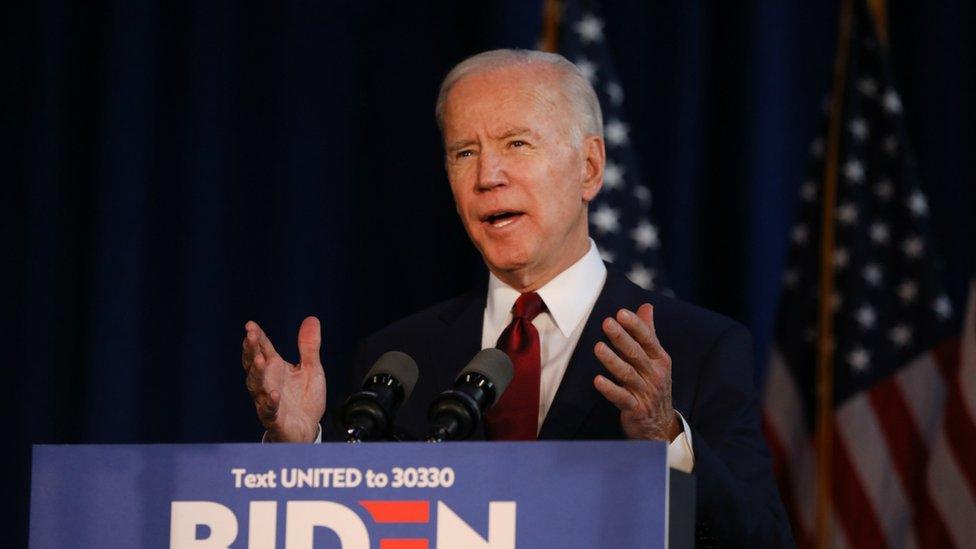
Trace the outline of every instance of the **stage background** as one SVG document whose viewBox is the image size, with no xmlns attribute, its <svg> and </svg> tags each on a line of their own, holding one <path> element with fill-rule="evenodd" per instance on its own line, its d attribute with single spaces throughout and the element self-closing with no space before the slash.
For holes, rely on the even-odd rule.
<svg viewBox="0 0 976 549">
<path fill-rule="evenodd" d="M 42 0 L 4 8 L 2 46 L 3 227 L 2 350 L 6 450 L 3 531 L 18 546 L 26 539 L 30 443 L 254 441 L 262 434 L 244 385 L 239 359 L 244 321 L 259 320 L 285 357 L 295 357 L 295 332 L 304 315 L 317 314 L 323 322 L 330 395 L 346 387 L 350 352 L 358 338 L 405 314 L 455 294 L 486 274 L 454 213 L 432 111 L 438 82 L 453 63 L 479 50 L 537 44 L 542 4 L 518 0 L 460 6 L 455 2 L 296 1 L 279 3 Z M 632 138 L 654 197 L 668 279 L 679 297 L 718 310 L 750 326 L 757 341 L 757 383 L 773 320 L 789 224 L 834 57 L 838 2 L 746 2 L 719 6 L 702 1 L 627 1 L 605 5 L 606 33 L 623 83 Z M 889 4 L 893 60 L 952 298 L 961 311 L 965 283 L 976 265 L 976 69 L 976 6 L 963 0 L 933 3 L 916 0 Z"/>
</svg>

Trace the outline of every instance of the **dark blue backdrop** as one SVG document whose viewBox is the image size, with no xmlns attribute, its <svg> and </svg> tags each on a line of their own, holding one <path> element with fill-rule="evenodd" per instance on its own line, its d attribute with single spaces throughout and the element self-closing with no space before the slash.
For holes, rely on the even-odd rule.
<svg viewBox="0 0 976 549">
<path fill-rule="evenodd" d="M 238 366 L 243 323 L 250 318 L 261 321 L 285 356 L 294 356 L 294 336 L 303 315 L 316 314 L 323 320 L 330 390 L 345 387 L 347 356 L 358 338 L 400 316 L 463 290 L 484 272 L 453 211 L 432 110 L 437 84 L 450 65 L 476 51 L 503 46 L 533 47 L 539 34 L 541 5 L 521 0 L 460 6 L 455 2 L 161 2 L 43 0 L 7 9 L 3 24 L 3 222 L 5 252 L 2 314 L 5 436 L 4 469 L 12 473 L 3 528 L 21 541 L 26 521 L 28 451 L 30 443 L 247 441 L 261 436 Z M 669 280 L 680 296 L 738 318 L 752 329 L 761 351 L 769 340 L 796 186 L 801 182 L 822 94 L 828 89 L 836 37 L 837 2 L 629 1 L 605 3 L 606 29 L 624 86 L 632 131 L 655 201 Z M 932 2 L 895 0 L 889 8 L 895 66 L 956 305 L 974 263 L 976 80 L 975 7 L 965 0 Z"/>
</svg>

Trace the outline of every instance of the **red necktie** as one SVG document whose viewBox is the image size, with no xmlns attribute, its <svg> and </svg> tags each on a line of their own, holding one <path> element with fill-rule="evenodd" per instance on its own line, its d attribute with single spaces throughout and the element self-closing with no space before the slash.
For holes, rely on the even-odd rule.
<svg viewBox="0 0 976 549">
<path fill-rule="evenodd" d="M 513 317 L 511 322 L 502 333 L 495 347 L 505 352 L 512 359 L 515 371 L 513 379 L 501 398 L 487 414 L 486 425 L 489 438 L 495 440 L 535 440 L 537 436 L 540 389 L 541 363 L 541 351 L 539 335 L 531 321 L 544 309 L 544 304 L 538 293 L 521 294 L 516 301 L 512 311 Z"/>
</svg>

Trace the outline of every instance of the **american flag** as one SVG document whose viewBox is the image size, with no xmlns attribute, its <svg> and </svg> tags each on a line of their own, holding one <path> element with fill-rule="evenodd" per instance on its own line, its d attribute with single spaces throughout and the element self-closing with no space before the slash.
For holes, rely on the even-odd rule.
<svg viewBox="0 0 976 549">
<path fill-rule="evenodd" d="M 607 157 L 604 175 L 603 189 L 590 206 L 591 233 L 605 261 L 613 263 L 627 275 L 630 280 L 646 289 L 663 289 L 660 255 L 660 243 L 658 227 L 651 221 L 651 192 L 642 179 L 636 154 L 632 146 L 624 112 L 625 94 L 614 68 L 611 52 L 604 33 L 605 25 L 597 1 L 568 1 L 564 7 L 559 48 L 561 54 L 577 65 L 593 86 L 599 98 L 603 115 Z"/>
<path fill-rule="evenodd" d="M 943 291 L 929 228 L 929 211 L 908 146 L 900 98 L 893 85 L 884 47 L 876 37 L 876 29 L 862 0 L 854 7 L 842 101 L 834 209 L 831 221 L 835 236 L 832 257 L 822 258 L 826 138 L 819 137 L 811 144 L 811 178 L 801 185 L 797 220 L 790 233 L 791 247 L 784 276 L 775 337 L 764 393 L 764 428 L 774 456 L 774 468 L 799 546 L 812 544 L 815 525 L 815 488 L 816 370 L 818 343 L 818 306 L 823 298 L 829 301 L 833 318 L 832 357 L 834 414 L 831 459 L 831 545 L 835 547 L 976 547 L 976 359 L 960 352 L 950 300 Z M 827 298 L 819 293 L 822 260 L 835 279 L 834 292 Z M 829 120 L 824 120 L 821 136 L 825 135 Z"/>
</svg>

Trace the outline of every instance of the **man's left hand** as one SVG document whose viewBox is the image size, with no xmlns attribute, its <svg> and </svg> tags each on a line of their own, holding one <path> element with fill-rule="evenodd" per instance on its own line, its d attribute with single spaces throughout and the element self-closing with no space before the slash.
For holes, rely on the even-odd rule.
<svg viewBox="0 0 976 549">
<path fill-rule="evenodd" d="M 595 355 L 613 376 L 617 383 L 600 374 L 594 378 L 594 387 L 621 411 L 621 424 L 626 435 L 631 439 L 655 439 L 670 442 L 682 432 L 682 426 L 672 405 L 671 392 L 671 358 L 661 346 L 655 332 L 653 320 L 653 306 L 645 303 L 638 308 L 636 314 L 626 309 L 619 310 L 614 318 L 604 318 L 602 329 L 610 340 L 612 347 L 601 341 L 594 348 Z"/>
</svg>

